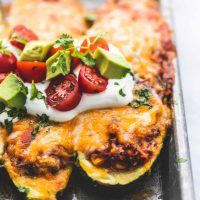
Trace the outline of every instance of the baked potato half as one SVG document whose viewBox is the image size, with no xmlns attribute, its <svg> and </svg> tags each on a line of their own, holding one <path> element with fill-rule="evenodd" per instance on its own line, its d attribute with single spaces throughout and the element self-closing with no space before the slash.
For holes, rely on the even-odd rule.
<svg viewBox="0 0 200 200">
<path fill-rule="evenodd" d="M 76 127 L 74 130 L 75 139 L 74 140 L 75 150 L 78 151 L 78 159 L 80 167 L 83 169 L 90 178 L 102 184 L 110 185 L 114 185 L 118 184 L 123 185 L 127 184 L 137 179 L 142 175 L 149 171 L 153 163 L 158 156 L 163 145 L 163 141 L 166 135 L 167 129 L 170 124 L 170 115 L 169 108 L 163 104 L 159 97 L 151 90 L 148 89 L 141 85 L 137 85 L 134 90 L 135 96 L 135 101 L 129 106 L 118 108 L 97 110 L 83 114 L 75 119 Z"/>
<path fill-rule="evenodd" d="M 5 166 L 10 176 L 14 183 L 19 189 L 19 191 L 26 193 L 28 199 L 45 199 L 52 200 L 56 199 L 57 192 L 61 191 L 66 187 L 69 180 L 72 169 L 72 160 L 73 152 L 71 152 L 71 143 L 67 134 L 67 130 L 61 126 L 56 124 L 45 126 L 41 125 L 38 130 L 37 125 L 41 122 L 39 122 L 34 118 L 29 118 L 15 123 L 13 127 L 13 132 L 9 136 L 7 140 L 7 145 L 6 152 L 4 156 Z"/>
</svg>

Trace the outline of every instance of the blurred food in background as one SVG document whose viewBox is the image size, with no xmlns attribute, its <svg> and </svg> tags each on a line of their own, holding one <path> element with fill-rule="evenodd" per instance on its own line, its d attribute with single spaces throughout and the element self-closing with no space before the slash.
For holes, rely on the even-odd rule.
<svg viewBox="0 0 200 200">
<path fill-rule="evenodd" d="M 69 0 L 14 0 L 9 7 L 8 4 L 4 4 L 1 14 L 5 15 L 3 16 L 1 18 L 1 23 L 4 22 L 4 28 L 1 27 L 1 32 L 3 31 L 2 35 L 9 35 L 5 30 L 13 27 L 16 25 L 24 25 L 29 28 L 30 28 L 36 32 L 40 39 L 47 40 L 54 39 L 60 36 L 64 32 L 68 33 L 75 37 L 76 37 L 84 33 L 86 29 L 85 14 L 83 9 L 79 1 Z M 5 17 L 6 14 L 6 24 L 4 20 L 3 22 L 3 17 Z"/>
</svg>

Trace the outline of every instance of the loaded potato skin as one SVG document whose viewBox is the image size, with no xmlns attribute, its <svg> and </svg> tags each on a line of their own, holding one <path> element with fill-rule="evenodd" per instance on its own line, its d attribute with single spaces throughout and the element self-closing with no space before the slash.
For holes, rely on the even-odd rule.
<svg viewBox="0 0 200 200">
<path fill-rule="evenodd" d="M 7 143 L 7 147 L 6 152 L 4 156 L 5 166 L 10 176 L 14 183 L 19 189 L 21 191 L 26 193 L 28 199 L 42 199 L 47 200 L 56 199 L 56 194 L 65 188 L 68 182 L 72 169 L 72 165 L 71 161 L 72 155 L 69 139 L 64 128 L 60 126 L 54 124 L 53 126 L 45 127 L 40 127 L 40 129 L 35 136 L 33 135 L 33 131 L 38 122 L 36 118 L 29 118 L 18 122 L 17 121 L 14 125 L 12 134 L 8 136 Z"/>
<path fill-rule="evenodd" d="M 168 107 L 163 104 L 158 96 L 151 90 L 149 101 L 151 107 L 142 104 L 138 109 L 134 101 L 130 106 L 106 110 L 106 109 L 84 113 L 75 119 L 77 129 L 74 130 L 74 135 L 75 139 L 74 146 L 75 150 L 78 151 L 78 160 L 81 167 L 87 174 L 91 178 L 101 184 L 112 185 L 120 184 L 123 185 L 127 184 L 135 180 L 148 171 L 159 154 L 163 145 L 163 141 L 165 137 L 167 128 L 170 126 L 170 111 Z M 137 85 L 134 90 L 134 93 L 139 90 L 143 90 L 148 89 L 142 85 Z M 97 119 L 101 119 L 101 124 L 97 124 Z M 137 99 L 138 95 L 135 95 L 135 99 Z"/>
</svg>

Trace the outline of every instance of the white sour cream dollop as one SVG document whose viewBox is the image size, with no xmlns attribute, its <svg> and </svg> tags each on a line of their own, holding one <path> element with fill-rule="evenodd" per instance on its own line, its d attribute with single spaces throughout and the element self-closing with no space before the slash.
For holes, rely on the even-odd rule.
<svg viewBox="0 0 200 200">
<path fill-rule="evenodd" d="M 63 112 L 57 110 L 49 106 L 47 108 L 43 100 L 35 99 L 31 101 L 30 98 L 30 93 L 31 83 L 25 83 L 28 89 L 29 93 L 25 106 L 27 108 L 27 112 L 32 115 L 39 115 L 46 114 L 50 120 L 58 122 L 64 122 L 72 119 L 82 112 L 94 109 L 106 108 L 123 106 L 129 104 L 133 99 L 133 95 L 132 91 L 135 83 L 132 76 L 128 73 L 124 78 L 120 79 L 108 79 L 108 85 L 105 91 L 95 94 L 91 94 L 83 93 L 80 103 L 73 109 L 69 111 Z M 38 90 L 42 92 L 46 96 L 45 89 L 49 86 L 49 81 L 44 83 L 37 83 L 36 86 Z M 110 51 L 118 55 L 122 55 L 116 47 L 110 44 L 109 45 Z M 75 74 L 78 75 L 80 68 L 75 70 Z M 124 95 L 121 94 L 120 90 L 122 91 Z M 5 117 L 3 114 L 0 118 Z"/>
</svg>

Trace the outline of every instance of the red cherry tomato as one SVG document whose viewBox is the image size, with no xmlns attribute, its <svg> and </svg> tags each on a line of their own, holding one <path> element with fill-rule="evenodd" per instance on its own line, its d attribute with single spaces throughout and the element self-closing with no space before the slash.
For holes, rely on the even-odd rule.
<svg viewBox="0 0 200 200">
<path fill-rule="evenodd" d="M 15 26 L 11 32 L 10 36 L 9 36 L 11 44 L 16 47 L 22 50 L 23 50 L 23 49 L 25 45 L 22 43 L 18 41 L 17 42 L 15 38 L 20 37 L 24 39 L 25 39 L 26 42 L 29 42 L 34 40 L 38 40 L 38 37 L 34 32 L 22 25 L 18 25 L 16 26 Z"/>
<path fill-rule="evenodd" d="M 97 38 L 97 41 L 93 44 L 91 44 L 96 38 L 97 37 L 90 37 L 89 40 L 90 40 L 90 44 L 89 44 L 88 44 L 88 40 L 87 39 L 83 41 L 82 45 L 80 46 L 84 47 L 88 47 L 88 45 L 89 45 L 89 50 L 90 48 L 91 53 L 94 53 L 97 48 L 100 47 L 106 50 L 109 50 L 109 48 L 108 44 L 106 40 L 100 37 L 101 38 Z M 83 48 L 82 48 L 79 50 L 83 53 L 86 53 L 87 51 L 87 49 Z"/>
<path fill-rule="evenodd" d="M 63 111 L 68 111 L 72 109 L 78 105 L 81 99 L 82 94 L 79 88 L 78 83 L 74 75 L 70 74 L 69 74 L 64 77 L 58 77 L 55 79 L 53 79 L 46 90 L 47 98 L 47 103 L 52 107 L 58 110 Z"/>
<path fill-rule="evenodd" d="M 94 68 L 91 68 L 86 66 L 82 66 L 79 74 L 78 81 L 79 85 L 81 88 L 83 92 L 90 93 L 97 93 L 101 92 L 105 90 L 108 84 L 108 80 L 100 75 L 98 71 Z"/>
<path fill-rule="evenodd" d="M 78 58 L 71 56 L 71 63 L 72 69 L 75 69 L 81 62 L 82 61 Z M 64 49 L 61 47 L 55 48 L 52 46 L 50 50 L 50 56 L 54 55 L 57 51 L 62 50 Z M 72 54 L 73 53 L 73 49 L 70 49 L 70 53 Z"/>
<path fill-rule="evenodd" d="M 19 75 L 24 81 L 31 82 L 34 80 L 35 83 L 40 82 L 44 80 L 46 75 L 46 66 L 44 62 L 35 62 L 21 61 L 17 61 L 17 68 Z"/>
<path fill-rule="evenodd" d="M 16 69 L 16 64 L 17 60 L 15 56 L 11 53 L 10 54 L 6 54 L 0 53 L 0 73 L 7 73 L 11 71 Z"/>
<path fill-rule="evenodd" d="M 6 73 L 1 73 L 0 76 L 0 83 L 6 78 L 8 74 Z"/>
</svg>

